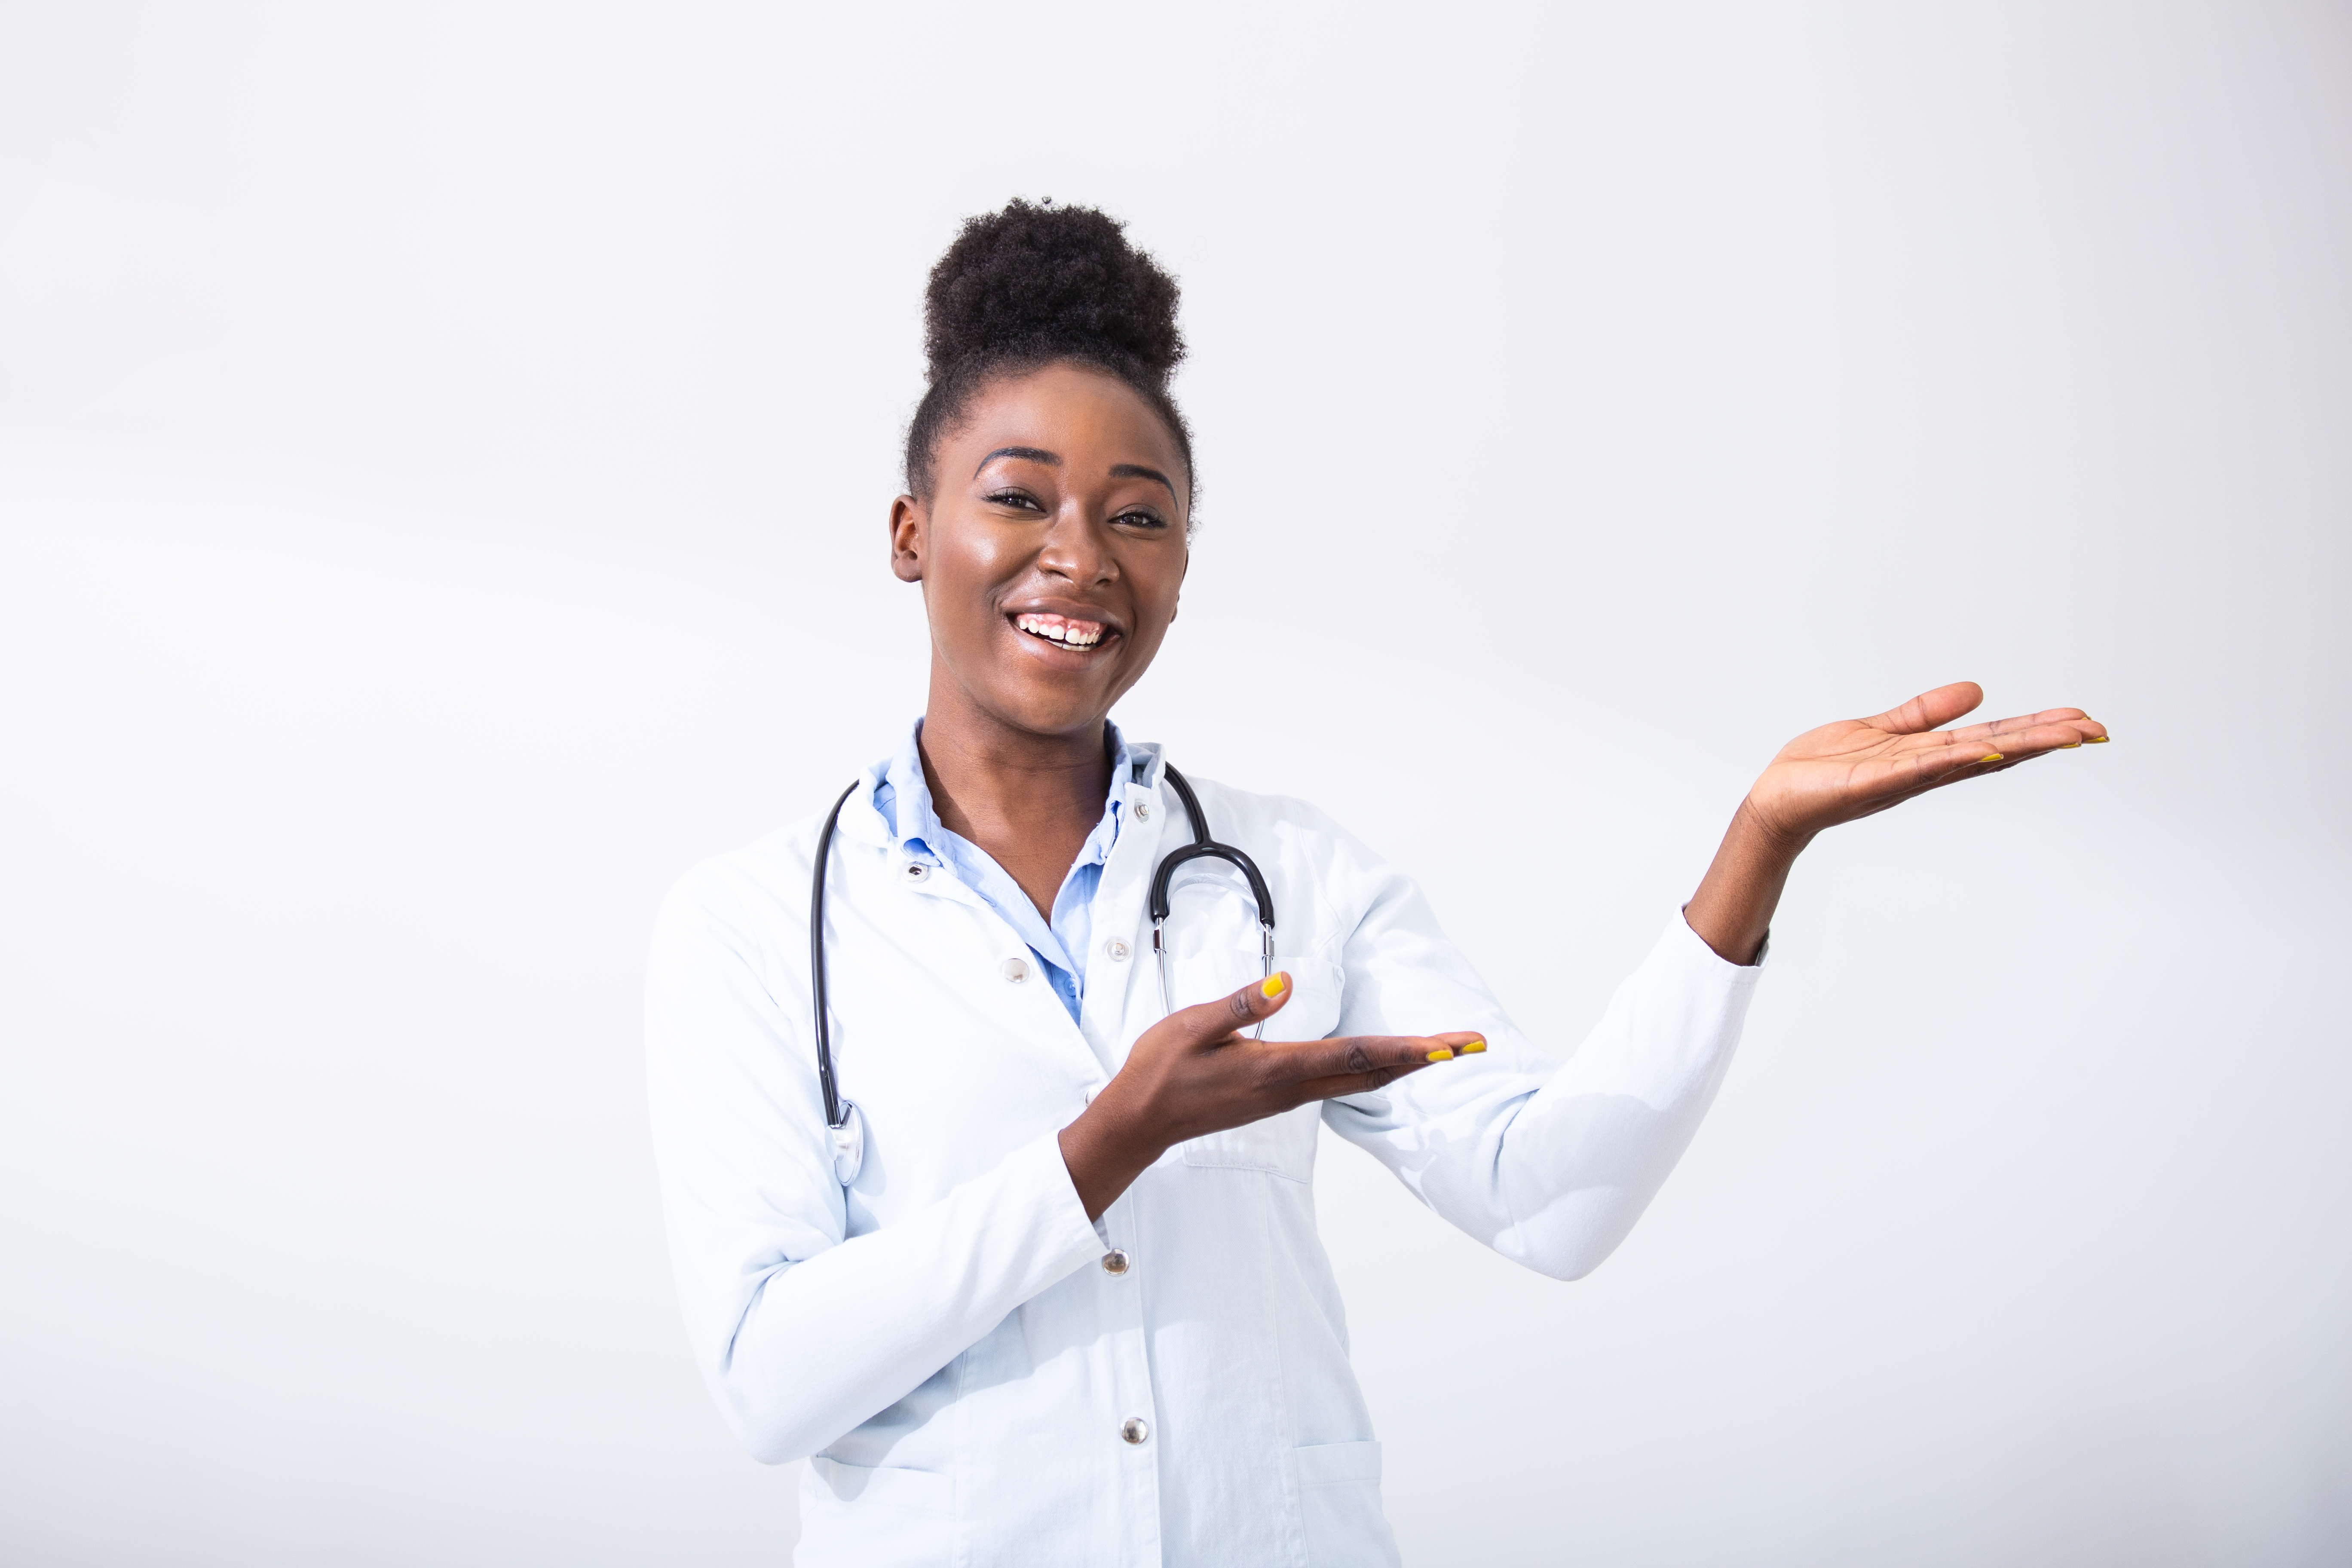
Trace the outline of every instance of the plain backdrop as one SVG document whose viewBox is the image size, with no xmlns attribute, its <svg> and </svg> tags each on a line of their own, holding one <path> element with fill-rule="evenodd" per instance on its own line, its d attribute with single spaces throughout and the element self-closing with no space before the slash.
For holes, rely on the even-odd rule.
<svg viewBox="0 0 2352 1568">
<path fill-rule="evenodd" d="M 1798 868 L 1738 1064 L 1695 1148 L 1622 1252 L 1574 1287 L 1521 1273 L 1433 1220 L 1352 1149 L 1326 1147 L 1318 1195 L 1387 1457 L 1387 1502 L 1412 1563 L 2283 1568 L 2352 1562 L 2352 1032 L 2345 1025 L 2352 445 L 2352 10 L 2340 4 L 1778 5 L 141 6 L 0 3 L 0 1560 L 11 1564 L 779 1564 L 794 1539 L 793 1481 L 734 1451 L 691 1366 L 671 1299 L 642 1104 L 638 1003 L 651 913 L 687 865 L 818 809 L 919 707 L 927 652 L 918 598 L 885 568 L 898 440 L 920 388 L 919 287 L 959 221 L 1017 194 L 1103 205 L 1183 280 L 1202 520 L 1180 624 L 1119 721 L 1202 775 L 1315 799 L 1414 875 L 1516 1016 L 1565 1056 L 1697 877 L 1747 782 L 1790 734 L 1968 677 L 2000 714 L 2079 703 L 2117 737 L 1833 833 Z"/>
</svg>

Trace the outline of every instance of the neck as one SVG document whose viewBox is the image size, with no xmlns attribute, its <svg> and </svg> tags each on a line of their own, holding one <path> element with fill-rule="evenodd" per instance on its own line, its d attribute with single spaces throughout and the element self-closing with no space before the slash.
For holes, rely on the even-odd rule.
<svg viewBox="0 0 2352 1568">
<path fill-rule="evenodd" d="M 1045 734 L 1015 728 L 977 709 L 960 686 L 935 667 L 919 748 L 929 788 L 942 826 L 982 848 L 1013 876 L 1040 910 L 1050 919 L 1054 899 L 1079 850 L 1101 816 L 1110 783 L 1111 762 L 1100 720 L 1069 734 Z"/>
</svg>

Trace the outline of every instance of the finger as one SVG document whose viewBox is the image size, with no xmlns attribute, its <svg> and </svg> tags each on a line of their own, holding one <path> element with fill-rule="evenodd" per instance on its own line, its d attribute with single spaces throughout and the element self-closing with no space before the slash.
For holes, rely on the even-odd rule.
<svg viewBox="0 0 2352 1568">
<path fill-rule="evenodd" d="M 1866 721 L 1872 727 L 1894 733 L 1915 734 L 1935 730 L 1976 709 L 1983 700 L 1983 689 L 1975 682 L 1962 681 L 1934 689 Z"/>
<path fill-rule="evenodd" d="M 2104 727 L 2084 720 L 2069 723 L 2030 724 L 2025 728 L 1995 732 L 1921 751 L 1910 759 L 1915 779 L 1927 787 L 1977 772 L 1998 772 L 2058 750 L 2077 748 L 2091 739 L 2105 740 Z M 2093 728 L 2101 731 L 2095 737 L 2084 732 Z"/>
<path fill-rule="evenodd" d="M 1480 1054 L 1488 1048 L 1484 1036 L 1475 1032 L 1454 1032 L 1426 1037 L 1358 1037 L 1350 1040 L 1316 1042 L 1319 1045 L 1343 1045 L 1349 1047 L 1339 1071 L 1309 1078 L 1290 1087 L 1290 1100 L 1294 1104 L 1378 1090 L 1400 1077 L 1458 1058 Z"/>
<path fill-rule="evenodd" d="M 1481 1054 L 1487 1050 L 1487 1044 L 1483 1035 L 1474 1032 L 1454 1032 L 1429 1037 L 1433 1048 L 1429 1055 L 1432 1061 L 1446 1059 L 1448 1056 L 1465 1056 Z"/>
<path fill-rule="evenodd" d="M 1221 1041 L 1247 1029 L 1286 1006 L 1296 988 L 1286 970 L 1260 982 L 1253 982 L 1223 999 L 1181 1009 L 1173 1016 L 1180 1021 L 1187 1037 L 1199 1045 Z"/>
<path fill-rule="evenodd" d="M 1483 1037 L 1457 1034 L 1446 1037 L 1353 1037 L 1299 1043 L 1286 1048 L 1278 1069 L 1293 1082 L 1369 1074 L 1392 1068 L 1411 1068 L 1449 1060 L 1460 1054 L 1455 1043 L 1476 1039 L 1484 1049 Z"/>
<path fill-rule="evenodd" d="M 2014 727 L 1999 731 L 1972 744 L 1980 744 L 1989 752 L 1997 752 L 2013 761 L 2057 750 L 2076 748 L 2094 738 L 2104 738 L 2105 727 L 2086 719 L 2042 722 L 2031 719 L 2014 721 Z"/>
<path fill-rule="evenodd" d="M 2105 734 L 2105 727 L 2078 709 L 2060 708 L 1957 729 L 1949 732 L 1951 742 L 1963 743 L 1999 735 L 2010 735 L 2044 725 L 2069 725 L 2076 731 L 2079 740 Z"/>
</svg>

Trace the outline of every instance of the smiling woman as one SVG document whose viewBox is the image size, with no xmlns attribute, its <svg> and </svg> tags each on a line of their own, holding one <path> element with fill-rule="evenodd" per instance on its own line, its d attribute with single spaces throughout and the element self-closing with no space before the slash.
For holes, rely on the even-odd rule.
<svg viewBox="0 0 2352 1568">
<path fill-rule="evenodd" d="M 1982 694 L 1964 682 L 1799 737 L 1756 780 L 1704 880 L 1565 1068 L 1537 1052 L 1502 1013 L 1412 883 L 1309 805 L 1183 777 L 1107 717 L 1160 652 L 1189 569 L 1193 454 L 1166 382 L 1182 354 L 1175 285 L 1101 213 L 1019 203 L 970 224 L 933 272 L 927 303 L 931 384 L 908 432 L 906 489 L 888 511 L 892 570 L 922 589 L 933 647 L 926 710 L 895 755 L 866 769 L 834 809 L 691 872 L 664 908 L 650 972 L 650 1089 L 679 1293 L 707 1378 L 740 1439 L 762 1460 L 814 1456 L 803 1484 L 802 1563 L 1081 1563 L 1230 1564 L 1393 1563 L 1371 1422 L 1349 1366 L 1345 1321 L 1317 1231 L 1310 1183 L 1321 1128 L 1363 1146 L 1434 1211 L 1504 1255 L 1562 1279 L 1594 1268 L 1626 1235 L 1689 1142 L 1730 1060 L 1780 889 L 1800 850 L 1825 827 L 2106 734 L 2077 709 L 1947 731 Z M 842 1110 L 829 1118 L 817 1007 L 829 1029 Z"/>
</svg>

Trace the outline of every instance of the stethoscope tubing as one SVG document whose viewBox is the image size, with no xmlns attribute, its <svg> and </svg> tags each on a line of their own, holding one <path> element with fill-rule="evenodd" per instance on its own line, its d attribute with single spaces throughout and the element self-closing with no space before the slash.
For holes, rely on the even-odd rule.
<svg viewBox="0 0 2352 1568">
<path fill-rule="evenodd" d="M 1203 811 L 1187 779 L 1172 764 L 1163 767 L 1165 776 L 1183 804 L 1192 826 L 1194 842 L 1165 856 L 1155 871 L 1148 905 L 1152 923 L 1155 959 L 1164 1013 L 1174 1012 L 1164 931 L 1170 913 L 1170 887 L 1175 871 L 1195 859 L 1215 858 L 1234 866 L 1246 879 L 1257 910 L 1261 932 L 1263 978 L 1272 979 L 1275 950 L 1275 909 L 1266 883 L 1252 859 L 1240 848 L 1216 842 L 1211 836 Z M 1263 1039 L 1264 1019 L 1260 1020 L 1254 1034 Z"/>
<path fill-rule="evenodd" d="M 1242 871 L 1255 901 L 1260 925 L 1264 977 L 1271 980 L 1275 952 L 1275 913 L 1270 892 L 1259 869 L 1243 850 L 1213 840 L 1202 809 L 1188 781 L 1171 765 L 1163 766 L 1164 775 L 1181 800 L 1192 826 L 1193 842 L 1165 856 L 1155 871 L 1149 898 L 1156 963 L 1164 1012 L 1174 1011 L 1164 932 L 1170 912 L 1169 891 L 1173 874 L 1185 864 L 1206 858 L 1223 861 Z M 836 799 L 821 829 L 815 849 L 812 879 L 810 925 L 813 1023 L 820 1087 L 828 1127 L 837 1132 L 845 1126 L 845 1116 L 837 1086 L 830 1045 L 827 980 L 824 930 L 825 889 L 830 847 L 842 807 L 861 781 L 854 781 Z M 1261 1019 L 1255 1033 L 1262 1040 L 1265 1022 Z"/>
</svg>

